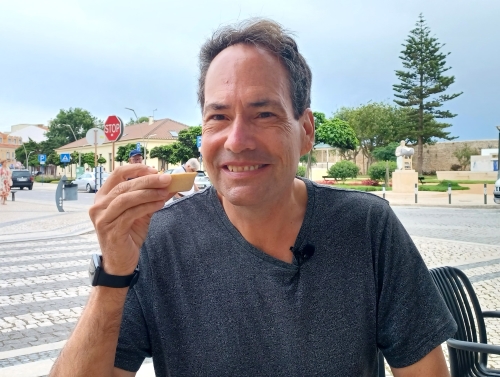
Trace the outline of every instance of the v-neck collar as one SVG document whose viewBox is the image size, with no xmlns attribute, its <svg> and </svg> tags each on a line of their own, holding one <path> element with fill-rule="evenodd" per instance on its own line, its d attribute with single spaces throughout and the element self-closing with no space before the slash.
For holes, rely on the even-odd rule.
<svg viewBox="0 0 500 377">
<path fill-rule="evenodd" d="M 295 270 L 299 269 L 298 268 L 297 262 L 294 257 L 293 263 L 288 263 L 272 256 L 257 248 L 247 241 L 230 221 L 218 197 L 217 192 L 214 186 L 211 186 L 209 196 L 220 221 L 221 221 L 222 225 L 244 249 L 259 258 L 278 267 Z M 308 241 L 308 237 L 310 234 L 310 225 L 313 221 L 315 201 L 315 192 L 313 184 L 310 180 L 298 177 L 300 179 L 305 183 L 307 192 L 307 200 L 306 209 L 303 221 L 293 247 L 296 249 L 302 248 Z"/>
</svg>

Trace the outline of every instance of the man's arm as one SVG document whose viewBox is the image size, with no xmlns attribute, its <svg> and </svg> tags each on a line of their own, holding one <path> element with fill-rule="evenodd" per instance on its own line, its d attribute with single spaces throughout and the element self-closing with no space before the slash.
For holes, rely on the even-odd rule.
<svg viewBox="0 0 500 377">
<path fill-rule="evenodd" d="M 442 350 L 440 345 L 438 346 L 419 361 L 407 367 L 401 368 L 393 368 L 391 367 L 394 377 L 448 377 L 450 376 Z"/>
<path fill-rule="evenodd" d="M 95 203 L 91 208 L 89 213 L 95 227 L 102 253 L 103 270 L 112 275 L 126 276 L 132 274 L 139 261 L 139 251 L 146 237 L 152 214 L 161 208 L 172 195 L 167 190 L 172 178 L 167 175 L 157 175 L 156 171 L 139 164 L 132 164 L 117 169 L 110 176 L 96 195 Z M 136 375 L 114 367 L 117 345 L 128 288 L 109 288 L 100 286 L 92 289 L 88 302 L 77 325 L 51 370 L 50 377 L 84 377 L 91 376 L 114 377 L 130 377 Z"/>
</svg>

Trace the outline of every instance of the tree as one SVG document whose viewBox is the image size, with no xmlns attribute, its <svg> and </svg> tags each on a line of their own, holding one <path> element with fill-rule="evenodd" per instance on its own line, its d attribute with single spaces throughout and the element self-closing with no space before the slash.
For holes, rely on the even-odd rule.
<svg viewBox="0 0 500 377">
<path fill-rule="evenodd" d="M 315 123 L 315 145 L 322 143 L 327 144 L 334 148 L 338 148 L 342 150 L 348 150 L 356 148 L 358 141 L 354 132 L 347 122 L 345 122 L 339 119 L 331 118 L 326 118 L 325 114 L 320 112 L 313 112 Z M 311 177 L 312 152 L 315 146 L 308 154 L 308 161 L 306 171 L 306 176 Z"/>
<path fill-rule="evenodd" d="M 54 149 L 58 148 L 68 143 L 85 137 L 87 131 L 93 127 L 103 128 L 103 122 L 92 115 L 89 111 L 79 108 L 71 108 L 68 110 L 61 109 L 54 119 L 49 122 L 49 129 L 46 134 L 47 140 L 47 145 Z"/>
<path fill-rule="evenodd" d="M 101 165 L 105 164 L 108 161 L 103 157 L 99 157 L 97 161 L 98 164 Z"/>
<path fill-rule="evenodd" d="M 461 147 L 452 153 L 458 159 L 461 169 L 462 170 L 466 170 L 467 168 L 470 164 L 471 156 L 480 154 L 480 151 L 476 148 L 472 148 L 466 143 Z"/>
<path fill-rule="evenodd" d="M 149 121 L 149 117 L 145 116 L 142 116 L 135 120 L 132 118 L 127 122 L 125 126 L 129 126 L 135 124 L 144 123 L 148 123 Z"/>
<path fill-rule="evenodd" d="M 178 138 L 176 142 L 171 145 L 174 151 L 174 159 L 178 161 L 183 163 L 192 158 L 199 158 L 200 154 L 198 150 L 197 143 L 197 136 L 201 136 L 201 126 L 193 126 L 178 132 Z"/>
<path fill-rule="evenodd" d="M 370 178 L 371 179 L 376 181 L 383 180 L 385 179 L 386 171 L 386 162 L 382 161 L 380 161 L 371 165 L 368 170 L 368 174 Z M 390 177 L 392 177 L 392 173 L 397 169 L 397 165 L 395 161 L 391 161 L 389 162 L 388 163 L 389 173 Z"/>
<path fill-rule="evenodd" d="M 129 152 L 136 149 L 136 144 L 132 143 L 129 143 L 124 146 L 119 146 L 116 153 L 115 157 L 115 161 L 120 162 L 128 162 L 129 158 Z M 141 151 L 144 157 L 146 151 L 145 150 L 143 146 L 141 146 Z"/>
<path fill-rule="evenodd" d="M 16 160 L 21 161 L 26 167 L 26 159 L 29 154 L 29 158 L 28 160 L 29 166 L 39 166 L 38 157 L 42 149 L 40 143 L 38 143 L 29 138 L 28 142 L 25 143 L 19 147 L 15 150 L 15 154 Z M 30 152 L 34 152 L 31 155 Z"/>
<path fill-rule="evenodd" d="M 176 164 L 180 162 L 177 158 L 173 144 L 168 145 L 164 145 L 155 147 L 151 150 L 150 157 L 159 159 L 161 163 L 161 170 L 169 169 L 169 164 Z M 166 163 L 166 168 L 165 166 Z"/>
<path fill-rule="evenodd" d="M 81 156 L 82 164 L 87 164 L 90 168 L 94 168 L 95 166 L 95 156 L 94 152 L 90 152 L 86 153 L 83 153 Z"/>
<path fill-rule="evenodd" d="M 336 179 L 341 179 L 344 183 L 347 178 L 356 178 L 359 173 L 359 168 L 356 164 L 351 161 L 343 160 L 336 163 L 328 169 L 328 174 L 329 176 Z"/>
<path fill-rule="evenodd" d="M 334 117 L 347 121 L 354 130 L 359 141 L 359 149 L 354 150 L 353 161 L 360 151 L 365 159 L 367 164 L 363 164 L 363 170 L 372 163 L 373 157 L 373 151 L 377 148 L 386 146 L 390 143 L 406 139 L 402 130 L 406 128 L 407 118 L 404 110 L 396 106 L 381 102 L 371 102 L 357 107 L 343 107 L 335 112 Z"/>
<path fill-rule="evenodd" d="M 376 160 L 381 161 L 392 161 L 396 162 L 397 156 L 396 158 L 395 152 L 396 148 L 400 145 L 396 142 L 391 142 L 386 146 L 375 148 L 372 153 L 372 155 Z"/>
<path fill-rule="evenodd" d="M 455 76 L 445 76 L 444 73 L 452 68 L 446 66 L 446 57 L 451 53 L 442 53 L 441 49 L 444 45 L 439 42 L 437 38 L 431 36 L 429 28 L 426 23 L 421 13 L 416 24 L 416 28 L 410 31 L 400 58 L 403 62 L 404 70 L 397 70 L 396 75 L 401 83 L 393 85 L 397 104 L 402 107 L 408 109 L 408 114 L 411 126 L 407 130 L 407 140 L 415 143 L 419 146 L 417 159 L 419 174 L 422 174 L 423 162 L 423 144 L 433 142 L 437 138 L 449 140 L 455 139 L 445 129 L 451 126 L 451 124 L 437 122 L 436 119 L 454 118 L 456 115 L 447 110 L 440 110 L 444 103 L 460 96 L 463 92 L 452 94 L 444 93 L 455 80 Z"/>
<path fill-rule="evenodd" d="M 330 118 L 318 126 L 315 134 L 317 143 L 324 143 L 329 145 L 334 148 L 349 150 L 355 149 L 358 143 L 358 140 L 354 131 L 348 123 L 338 118 Z"/>
</svg>

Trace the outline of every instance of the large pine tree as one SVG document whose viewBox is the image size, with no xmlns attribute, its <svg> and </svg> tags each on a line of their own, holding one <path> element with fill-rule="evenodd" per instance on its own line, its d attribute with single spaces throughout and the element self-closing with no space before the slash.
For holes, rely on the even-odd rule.
<svg viewBox="0 0 500 377">
<path fill-rule="evenodd" d="M 446 57 L 451 53 L 444 53 L 440 51 L 444 45 L 439 42 L 437 38 L 431 36 L 430 31 L 422 14 L 420 15 L 415 28 L 410 32 L 400 58 L 403 62 L 404 70 L 397 70 L 396 75 L 401 82 L 393 86 L 395 93 L 396 103 L 406 109 L 411 121 L 406 124 L 410 125 L 405 131 L 408 141 L 419 145 L 417 160 L 419 173 L 422 174 L 423 160 L 423 144 L 435 142 L 437 138 L 449 140 L 455 139 L 446 130 L 451 124 L 438 122 L 436 119 L 454 118 L 456 115 L 447 110 L 442 110 L 443 103 L 457 97 L 463 93 L 448 94 L 444 93 L 455 80 L 455 76 L 444 76 L 445 72 L 452 68 L 446 66 Z"/>
</svg>

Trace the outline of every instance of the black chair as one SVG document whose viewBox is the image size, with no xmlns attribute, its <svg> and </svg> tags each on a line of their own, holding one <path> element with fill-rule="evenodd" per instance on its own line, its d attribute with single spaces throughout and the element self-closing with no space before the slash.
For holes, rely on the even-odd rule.
<svg viewBox="0 0 500 377">
<path fill-rule="evenodd" d="M 500 355 L 500 345 L 488 345 L 484 317 L 500 318 L 500 311 L 482 311 L 473 288 L 468 278 L 461 270 L 451 267 L 441 267 L 430 270 L 431 276 L 444 299 L 458 326 L 458 330 L 454 337 L 447 340 L 450 364 L 451 377 L 490 376 L 500 376 L 500 369 L 493 369 L 487 368 L 487 360 L 488 354 Z"/>
</svg>

